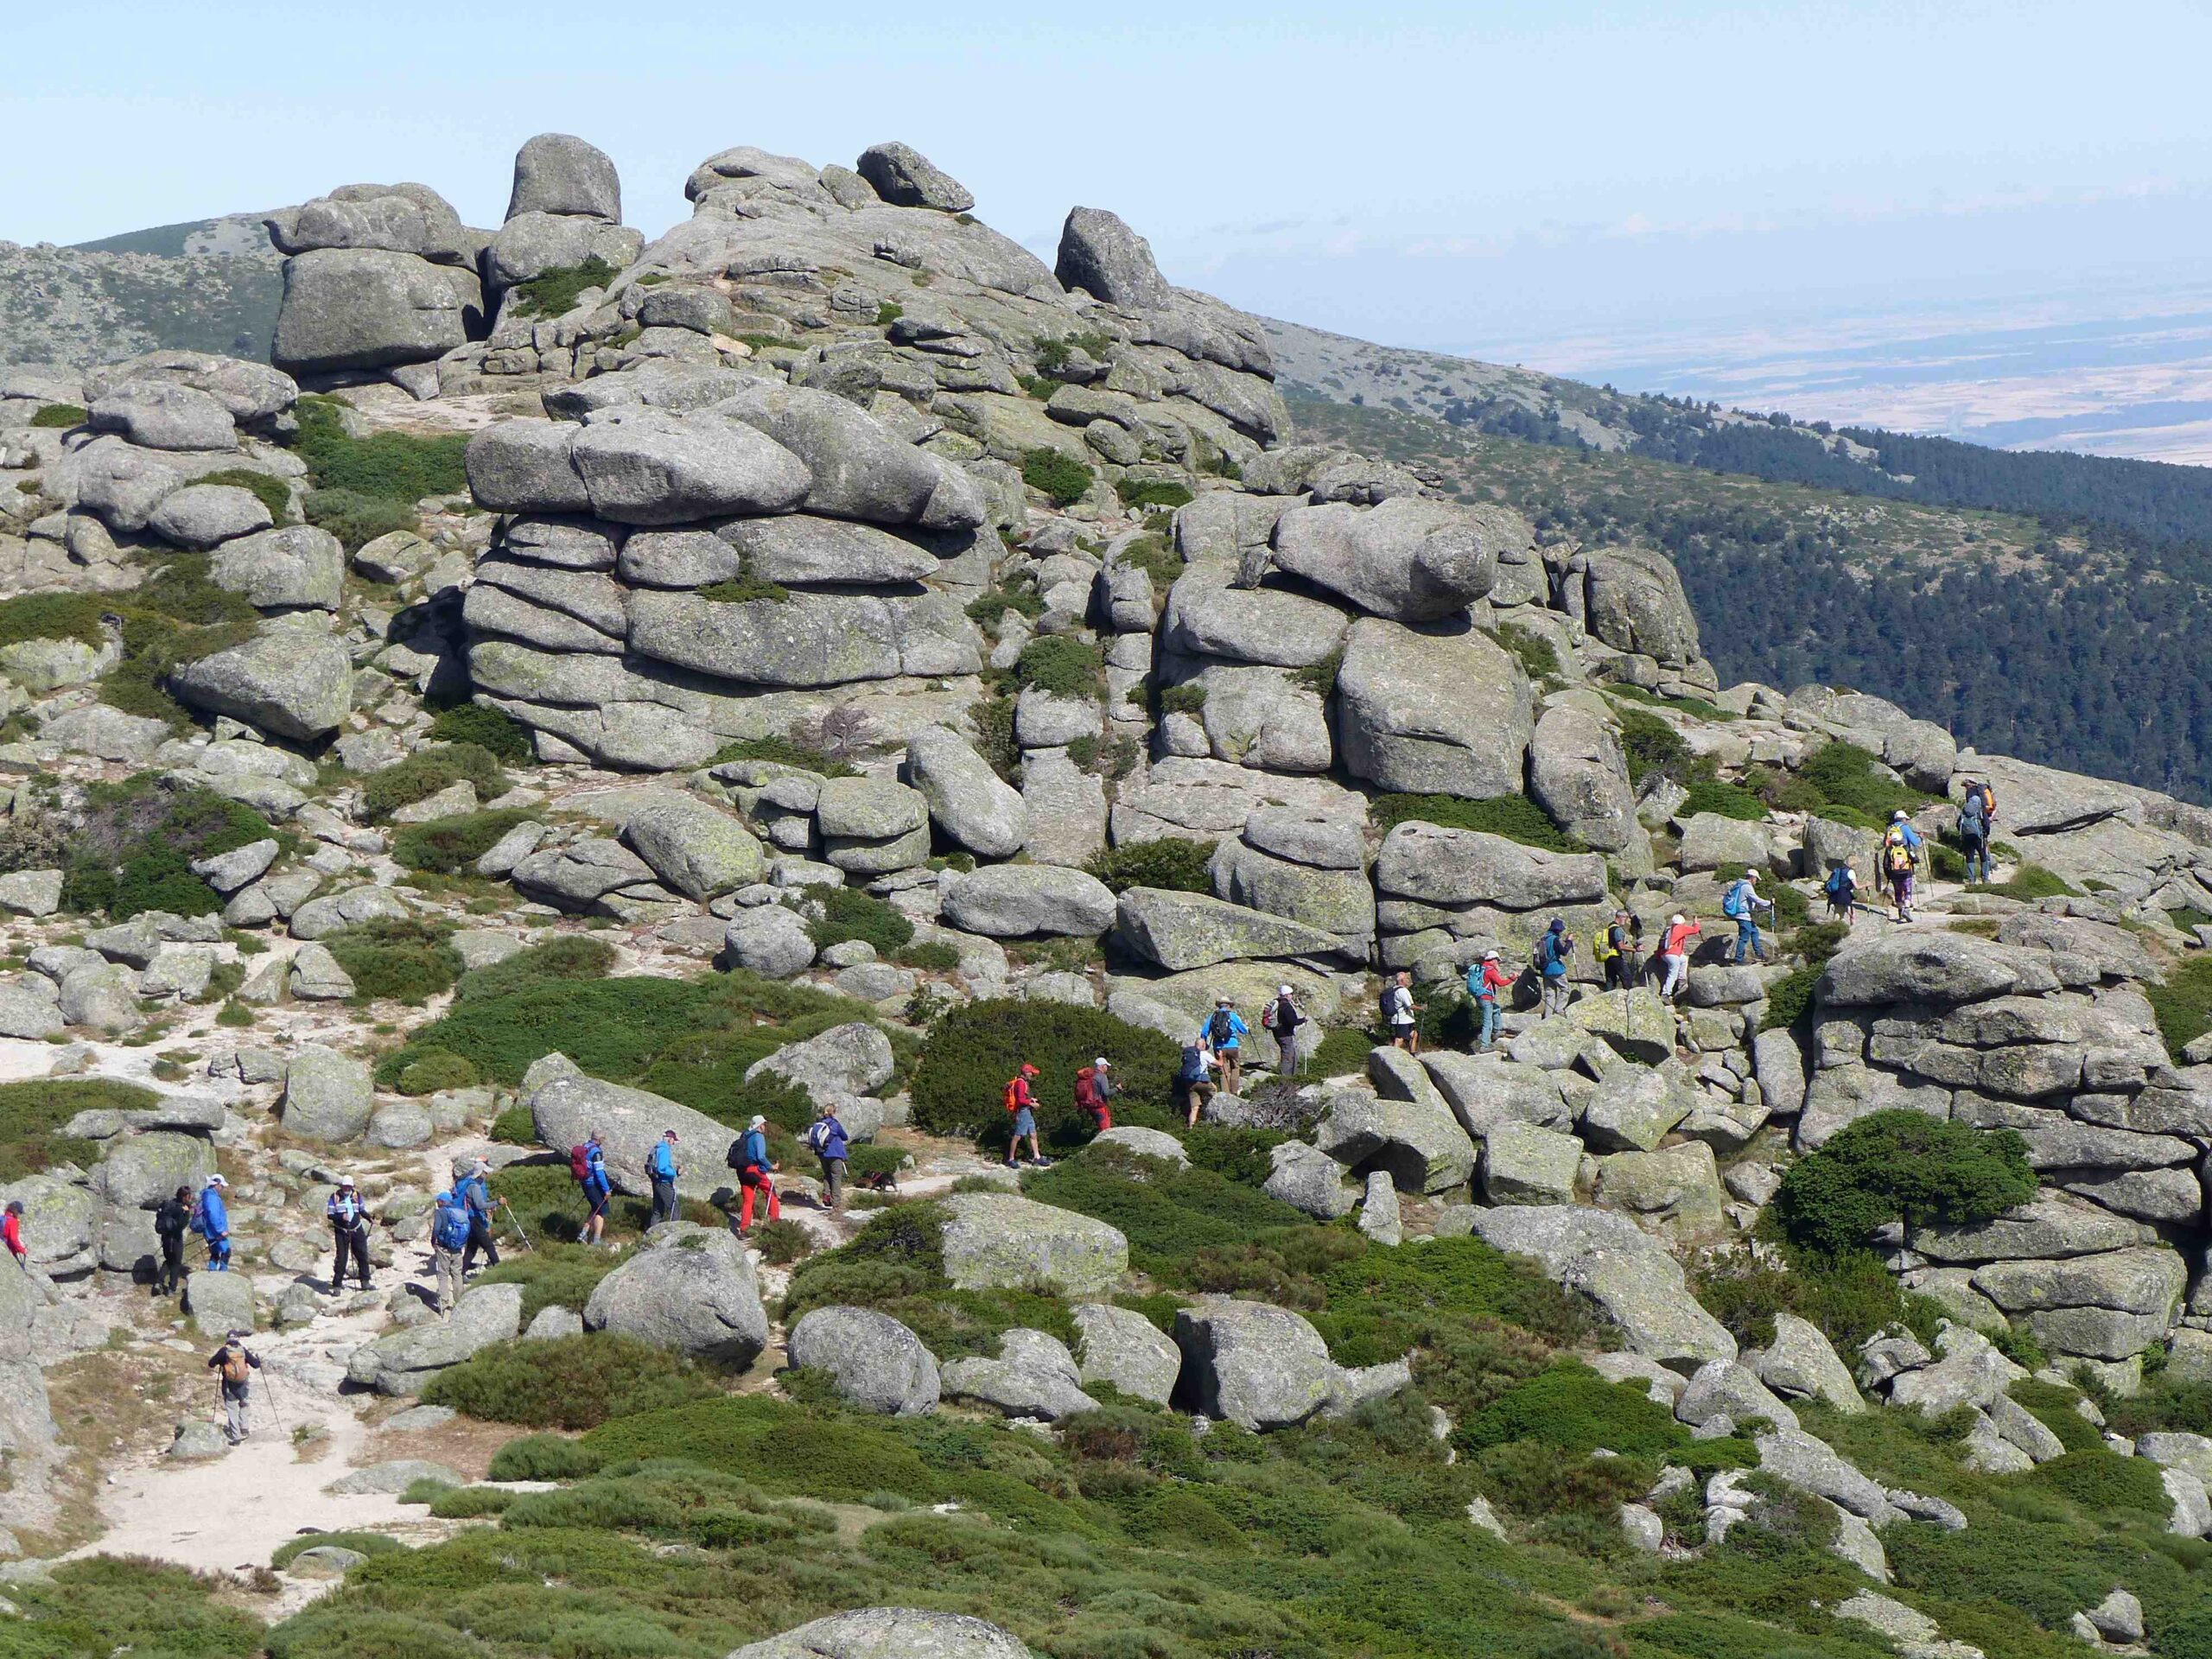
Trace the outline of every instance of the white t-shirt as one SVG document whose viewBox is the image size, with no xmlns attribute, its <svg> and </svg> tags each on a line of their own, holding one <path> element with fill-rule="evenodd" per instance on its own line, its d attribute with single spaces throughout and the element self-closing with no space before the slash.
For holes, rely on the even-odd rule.
<svg viewBox="0 0 2212 1659">
<path fill-rule="evenodd" d="M 1414 1023 L 1410 989 L 1401 986 L 1392 986 L 1386 994 L 1389 1023 L 1395 1025 L 1411 1025 Z"/>
</svg>

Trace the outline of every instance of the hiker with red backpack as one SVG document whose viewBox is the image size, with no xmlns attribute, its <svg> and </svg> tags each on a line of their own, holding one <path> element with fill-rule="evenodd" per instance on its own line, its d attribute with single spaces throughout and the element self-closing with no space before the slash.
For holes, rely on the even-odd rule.
<svg viewBox="0 0 2212 1659">
<path fill-rule="evenodd" d="M 1077 1106 L 1089 1113 L 1093 1120 L 1096 1132 L 1102 1134 L 1114 1127 L 1111 1109 L 1115 1090 L 1110 1074 L 1110 1062 L 1105 1056 L 1096 1057 L 1093 1065 L 1079 1069 L 1075 1078 L 1075 1099 Z"/>
<path fill-rule="evenodd" d="M 606 1216 L 612 1192 L 611 1179 L 607 1171 L 603 1149 L 604 1130 L 594 1129 L 585 1142 L 572 1147 L 569 1154 L 570 1173 L 577 1182 L 588 1209 L 588 1218 L 580 1235 L 579 1242 L 588 1245 L 602 1244 Z"/>
<path fill-rule="evenodd" d="M 1051 1167 L 1042 1155 L 1035 1122 L 1035 1100 L 1030 1080 L 1040 1075 L 1037 1067 L 1025 1061 L 1005 1086 L 1003 1103 L 1012 1120 L 1006 1166 L 1012 1168 L 1020 1166 L 1019 1150 L 1024 1137 L 1028 1140 L 1031 1155 L 1028 1161 L 1038 1168 Z"/>
<path fill-rule="evenodd" d="M 738 1173 L 741 1195 L 738 1231 L 742 1236 L 752 1226 L 756 1195 L 765 1192 L 767 1203 L 766 1221 L 780 1220 L 780 1199 L 771 1177 L 780 1167 L 770 1160 L 767 1147 L 765 1116 L 755 1115 L 750 1119 L 746 1131 L 734 1142 L 725 1160 Z"/>
</svg>

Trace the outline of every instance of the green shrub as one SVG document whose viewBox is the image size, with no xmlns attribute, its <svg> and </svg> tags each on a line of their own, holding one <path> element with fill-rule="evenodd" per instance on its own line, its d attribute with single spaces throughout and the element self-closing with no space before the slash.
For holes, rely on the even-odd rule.
<svg viewBox="0 0 2212 1659">
<path fill-rule="evenodd" d="M 1043 600 L 1033 585 L 1007 585 L 1002 582 L 990 588 L 964 607 L 965 614 L 996 635 L 997 625 L 1005 612 L 1011 610 L 1033 620 L 1044 613 Z"/>
<path fill-rule="evenodd" d="M 1372 1034 L 1363 1029 L 1338 1027 L 1324 1032 L 1320 1039 L 1301 1060 L 1301 1075 L 1328 1077 L 1364 1071 L 1374 1041 Z"/>
<path fill-rule="evenodd" d="M 559 1306 L 581 1313 L 596 1286 L 622 1259 L 603 1248 L 533 1236 L 531 1250 L 505 1256 L 498 1267 L 486 1270 L 480 1283 L 518 1283 L 524 1287 L 522 1320 L 525 1327 L 545 1307 Z M 569 1179 L 565 1166 L 538 1166 L 542 1170 Z"/>
<path fill-rule="evenodd" d="M 723 745 L 708 763 L 711 766 L 746 760 L 778 764 L 810 771 L 830 779 L 859 776 L 856 767 L 785 737 L 764 737 L 733 741 Z"/>
<path fill-rule="evenodd" d="M 1903 1323 L 1932 1338 L 1935 1304 L 1908 1295 L 1876 1255 L 1855 1249 L 1829 1257 L 1796 1251 L 1786 1265 L 1736 1255 L 1705 1266 L 1695 1277 L 1696 1300 L 1747 1347 L 1765 1347 L 1774 1340 L 1774 1314 L 1789 1312 L 1818 1326 L 1840 1351 L 1854 1351 L 1864 1340 L 1891 1325 Z"/>
<path fill-rule="evenodd" d="M 971 706 L 969 715 L 976 731 L 976 747 L 979 754 L 1001 779 L 1019 784 L 1021 772 L 1020 750 L 1015 737 L 1015 699 L 1002 696 L 986 698 Z"/>
<path fill-rule="evenodd" d="M 1627 709 L 1619 711 L 1619 735 L 1631 783 L 1640 785 L 1648 776 L 1659 775 L 1680 778 L 1690 768 L 1693 760 L 1687 742 L 1669 722 L 1641 709 Z"/>
<path fill-rule="evenodd" d="M 531 819 L 531 811 L 522 809 L 507 808 L 461 815 L 403 826 L 392 840 L 392 855 L 397 862 L 410 869 L 443 874 L 468 869 L 514 827 Z"/>
<path fill-rule="evenodd" d="M 2006 897 L 2029 903 L 2052 897 L 2081 896 L 2078 889 L 2047 868 L 2021 861 L 2005 880 L 1986 885 L 1977 884 L 1969 890 Z"/>
<path fill-rule="evenodd" d="M 949 971 L 957 968 L 961 958 L 959 950 L 947 940 L 931 940 L 901 945 L 893 954 L 893 959 L 899 964 L 919 969 L 936 971 Z"/>
<path fill-rule="evenodd" d="M 1198 893 L 1211 892 L 1211 863 L 1216 850 L 1214 843 L 1170 837 L 1155 840 L 1123 843 L 1095 854 L 1084 868 L 1117 894 L 1129 887 L 1141 887 Z"/>
<path fill-rule="evenodd" d="M 282 526 L 288 523 L 290 514 L 290 486 L 283 480 L 260 471 L 242 467 L 230 468 L 202 475 L 194 481 L 205 485 L 219 485 L 245 489 L 259 499 L 270 513 L 274 525 Z"/>
<path fill-rule="evenodd" d="M 1114 561 L 1120 567 L 1144 570 L 1150 579 L 1156 594 L 1163 595 L 1185 570 L 1185 562 L 1172 545 L 1166 535 L 1155 532 L 1141 535 L 1123 547 Z"/>
<path fill-rule="evenodd" d="M 119 784 L 94 783 L 87 788 L 65 875 L 62 905 L 76 913 L 104 909 L 117 922 L 151 908 L 194 916 L 216 913 L 224 906 L 221 899 L 188 868 L 192 861 L 232 851 L 266 838 L 289 844 L 252 808 L 166 775 L 142 772 Z"/>
<path fill-rule="evenodd" d="M 1850 810 L 1878 823 L 1886 823 L 1896 810 L 1912 812 L 1930 798 L 1885 774 L 1878 757 L 1862 747 L 1840 741 L 1830 741 L 1807 756 L 1797 770 L 1797 778 L 1818 790 L 1825 804 Z"/>
<path fill-rule="evenodd" d="M 1760 1021 L 1761 1031 L 1784 1029 L 1809 1023 L 1815 992 L 1824 967 L 1820 961 L 1797 966 L 1768 988 L 1766 1008 Z"/>
<path fill-rule="evenodd" d="M 471 743 L 493 754 L 498 761 L 506 765 L 530 764 L 535 753 L 528 729 L 502 710 L 476 703 L 460 703 L 441 710 L 434 718 L 429 735 L 441 743 Z"/>
<path fill-rule="evenodd" d="M 416 1096 L 473 1087 L 480 1081 L 475 1067 L 466 1058 L 442 1051 L 430 1051 L 406 1066 L 399 1074 L 398 1087 L 402 1093 Z"/>
<path fill-rule="evenodd" d="M 1180 507 L 1194 499 L 1192 492 L 1181 483 L 1166 480 L 1141 480 L 1125 475 L 1116 482 L 1116 493 L 1125 506 L 1136 509 L 1156 507 L 1172 509 Z"/>
<path fill-rule="evenodd" d="M 1200 682 L 1186 682 L 1162 690 L 1159 696 L 1160 710 L 1164 715 L 1172 714 L 1198 715 L 1207 701 L 1207 688 Z"/>
<path fill-rule="evenodd" d="M 514 315 L 561 316 L 574 308 L 585 289 L 604 289 L 620 274 L 617 269 L 598 256 L 593 254 L 576 265 L 556 268 L 510 289 L 505 305 Z"/>
<path fill-rule="evenodd" d="M 1343 662 L 1343 650 L 1338 648 L 1317 662 L 1297 668 L 1290 672 L 1289 678 L 1294 684 L 1312 691 L 1325 699 L 1333 694 Z"/>
<path fill-rule="evenodd" d="M 1020 470 L 1025 484 L 1047 497 L 1056 506 L 1069 506 L 1084 497 L 1093 486 L 1094 475 L 1090 467 L 1055 447 L 1045 446 L 1026 450 L 1021 459 Z"/>
<path fill-rule="evenodd" d="M 346 929 L 322 941 L 355 984 L 355 1003 L 389 1000 L 419 1007 L 428 999 L 453 987 L 466 966 L 449 942 L 451 928 L 438 923 L 413 919 L 385 919 Z"/>
<path fill-rule="evenodd" d="M 934 1024 L 923 1046 L 912 1088 L 914 1125 L 931 1133 L 1000 1135 L 1007 1128 L 1002 1089 L 1024 1061 L 1040 1068 L 1033 1084 L 1040 1134 L 1052 1137 L 1090 1129 L 1089 1115 L 1078 1113 L 1072 1099 L 1075 1073 L 1099 1055 L 1109 1058 L 1122 1089 L 1116 1120 L 1135 1122 L 1141 1108 L 1159 1116 L 1167 1102 L 1180 1056 L 1179 1046 L 1157 1033 L 1130 1026 L 1101 1010 L 1053 1002 L 988 999 L 952 1010 Z"/>
<path fill-rule="evenodd" d="M 699 598 L 715 603 L 738 604 L 761 601 L 780 604 L 787 602 L 791 596 L 788 589 L 780 584 L 767 581 L 747 573 L 736 577 L 708 584 L 697 589 Z"/>
<path fill-rule="evenodd" d="M 1770 1212 L 1786 1237 L 1810 1251 L 1830 1257 L 1863 1248 L 1872 1230 L 1894 1219 L 1912 1226 L 1924 1224 L 1968 1224 L 1991 1218 L 2033 1198 L 2038 1187 L 2021 1136 L 2011 1130 L 1980 1131 L 1963 1123 L 1940 1122 L 1908 1109 L 1878 1110 L 1847 1125 L 1818 1150 L 1795 1163 L 1785 1175 Z"/>
<path fill-rule="evenodd" d="M 2145 1459 L 2120 1457 L 2101 1445 L 2093 1449 L 2067 1452 L 2038 1465 L 2022 1478 L 2024 1484 L 2061 1496 L 2089 1513 L 2101 1515 L 2133 1510 L 2164 1517 L 2171 1510 L 2156 1466 Z"/>
<path fill-rule="evenodd" d="M 271 1555 L 270 1565 L 279 1572 L 288 1567 L 299 1554 L 312 1548 L 327 1547 L 343 1548 L 370 1557 L 403 1550 L 405 1547 L 384 1533 L 340 1530 L 306 1534 L 282 1544 Z"/>
<path fill-rule="evenodd" d="M 1449 795 L 1388 793 L 1373 798 L 1369 805 L 1370 820 L 1385 832 L 1407 821 L 1421 821 L 1445 828 L 1485 832 L 1547 850 L 1571 853 L 1586 850 L 1579 841 L 1559 829 L 1535 803 L 1518 793 L 1474 800 Z"/>
<path fill-rule="evenodd" d="M 590 1428 L 612 1419 L 664 1409 L 710 1395 L 717 1390 L 709 1376 L 689 1360 L 628 1338 L 603 1332 L 543 1341 L 499 1343 L 436 1375 L 423 1391 L 424 1403 L 446 1405 L 480 1421 L 575 1430 Z"/>
<path fill-rule="evenodd" d="M 1107 1222 L 1128 1238 L 1133 1268 L 1165 1282 L 1184 1282 L 1197 1253 L 1202 1249 L 1236 1243 L 1265 1230 L 1301 1225 L 1304 1214 L 1251 1186 L 1236 1182 L 1208 1168 L 1182 1168 L 1113 1146 L 1098 1146 L 1027 1178 L 1024 1196 Z"/>
<path fill-rule="evenodd" d="M 48 404 L 34 411 L 28 423 L 31 428 L 38 429 L 64 429 L 81 425 L 88 419 L 88 411 L 80 406 L 61 404 Z"/>
<path fill-rule="evenodd" d="M 598 980 L 610 973 L 619 958 L 613 946 L 601 940 L 578 934 L 560 935 L 493 963 L 466 973 L 456 988 L 456 1003 L 507 996 L 555 982 Z"/>
<path fill-rule="evenodd" d="M 1104 662 L 1097 647 L 1071 634 L 1040 635 L 1025 645 L 1014 669 L 1020 684 L 1058 696 L 1075 697 L 1096 696 Z"/>
<path fill-rule="evenodd" d="M 10 1182 L 62 1163 L 75 1163 L 89 1170 L 100 1156 L 94 1142 L 61 1135 L 60 1129 L 81 1110 L 143 1110 L 156 1104 L 159 1096 L 151 1090 L 110 1079 L 41 1078 L 0 1084 L 0 1183 Z"/>
<path fill-rule="evenodd" d="M 1637 1382 L 1609 1383 L 1580 1363 L 1564 1359 L 1516 1389 L 1461 1425 L 1452 1438 L 1465 1450 L 1476 1452 L 1514 1442 L 1529 1442 L 1558 1453 L 1584 1457 L 1602 1446 L 1624 1458 L 1690 1460 L 1693 1446 L 1708 1459 L 1705 1467 L 1756 1462 L 1745 1444 L 1728 1439 L 1695 1442 L 1668 1408 L 1651 1401 L 1644 1385 Z"/>
<path fill-rule="evenodd" d="M 782 1219 L 761 1224 L 753 1234 L 753 1242 L 770 1265 L 787 1265 L 810 1253 L 817 1248 L 815 1236 L 804 1224 L 794 1220 Z"/>
<path fill-rule="evenodd" d="M 312 395 L 301 397 L 295 408 L 299 429 L 290 446 L 306 464 L 319 493 L 340 493 L 411 505 L 427 497 L 464 493 L 468 490 L 463 458 L 468 437 L 461 432 L 423 435 L 386 430 L 359 440 L 348 435 L 336 401 Z"/>
<path fill-rule="evenodd" d="M 94 646 L 99 645 L 105 636 L 99 619 L 114 607 L 106 596 L 90 594 L 52 592 L 22 595 L 0 601 L 0 645 L 10 645 L 34 639 L 73 639 Z"/>
<path fill-rule="evenodd" d="M 1528 678 L 1540 684 L 1560 677 L 1561 666 L 1554 643 L 1542 635 L 1514 623 L 1501 624 L 1495 631 L 1496 640 L 1516 656 Z"/>
<path fill-rule="evenodd" d="M 439 1519 L 474 1519 L 499 1515 L 515 1501 L 518 1494 L 493 1486 L 447 1487 L 428 1497 L 430 1516 Z"/>
<path fill-rule="evenodd" d="M 1689 784 L 1685 800 L 1677 810 L 1677 817 L 1712 814 L 1739 821 L 1764 822 L 1769 815 L 1766 804 L 1758 795 L 1737 784 L 1719 780 L 1701 779 Z"/>
<path fill-rule="evenodd" d="M 350 555 L 372 541 L 397 531 L 418 531 L 422 524 L 416 506 L 404 500 L 350 490 L 315 489 L 304 495 L 302 505 L 302 517 L 309 524 L 334 536 Z"/>
<path fill-rule="evenodd" d="M 810 895 L 823 906 L 823 916 L 807 924 L 807 931 L 818 950 L 855 939 L 871 944 L 881 957 L 890 957 L 912 941 L 915 929 L 911 919 L 888 903 L 855 887 L 814 889 Z"/>
<path fill-rule="evenodd" d="M 486 1478 L 500 1481 L 574 1480 L 596 1472 L 603 1460 L 599 1453 L 578 1441 L 550 1433 L 536 1433 L 509 1440 L 494 1452 Z"/>
<path fill-rule="evenodd" d="M 491 752 L 476 744 L 467 742 L 427 747 L 371 773 L 363 787 L 364 807 L 372 820 L 382 821 L 401 808 L 416 804 L 462 780 L 473 784 L 480 799 L 488 799 L 505 792 L 511 785 Z"/>
</svg>

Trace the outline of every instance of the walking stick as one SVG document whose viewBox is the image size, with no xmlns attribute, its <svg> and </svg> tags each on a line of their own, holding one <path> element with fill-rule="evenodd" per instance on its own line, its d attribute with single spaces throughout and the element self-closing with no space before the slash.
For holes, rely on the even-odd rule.
<svg viewBox="0 0 2212 1659">
<path fill-rule="evenodd" d="M 264 1364 L 264 1378 L 268 1384 L 268 1402 L 271 1415 L 281 1435 L 284 1431 L 283 1417 L 278 1404 L 274 1368 Z"/>
<path fill-rule="evenodd" d="M 509 1203 L 502 1197 L 496 1200 L 499 1208 L 515 1231 L 526 1252 L 533 1251 L 534 1248 Z"/>
</svg>

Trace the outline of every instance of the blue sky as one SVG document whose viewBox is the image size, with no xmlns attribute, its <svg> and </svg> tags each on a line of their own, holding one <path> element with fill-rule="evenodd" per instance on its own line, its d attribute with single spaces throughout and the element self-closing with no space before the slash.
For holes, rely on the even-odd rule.
<svg viewBox="0 0 2212 1659">
<path fill-rule="evenodd" d="M 2212 253 L 2212 106 L 2200 84 L 2212 50 L 2212 10 L 2186 5 L 1788 4 L 1208 6 L 879 5 L 855 0 L 816 8 L 534 3 L 227 4 L 43 6 L 10 21 L 14 83 L 0 106 L 0 237 L 81 240 L 155 223 L 288 203 L 356 179 L 417 178 L 443 190 L 474 223 L 497 222 L 515 145 L 542 129 L 581 132 L 616 157 L 632 222 L 655 232 L 684 213 L 682 179 L 706 154 L 742 142 L 826 162 L 894 136 L 914 143 L 972 188 L 987 221 L 1046 251 L 1070 204 L 1113 207 L 1152 238 L 1170 276 L 1260 310 L 1399 344 L 1486 349 L 1574 332 L 1923 296 L 1935 302 L 2153 264 L 2181 270 Z"/>
</svg>

